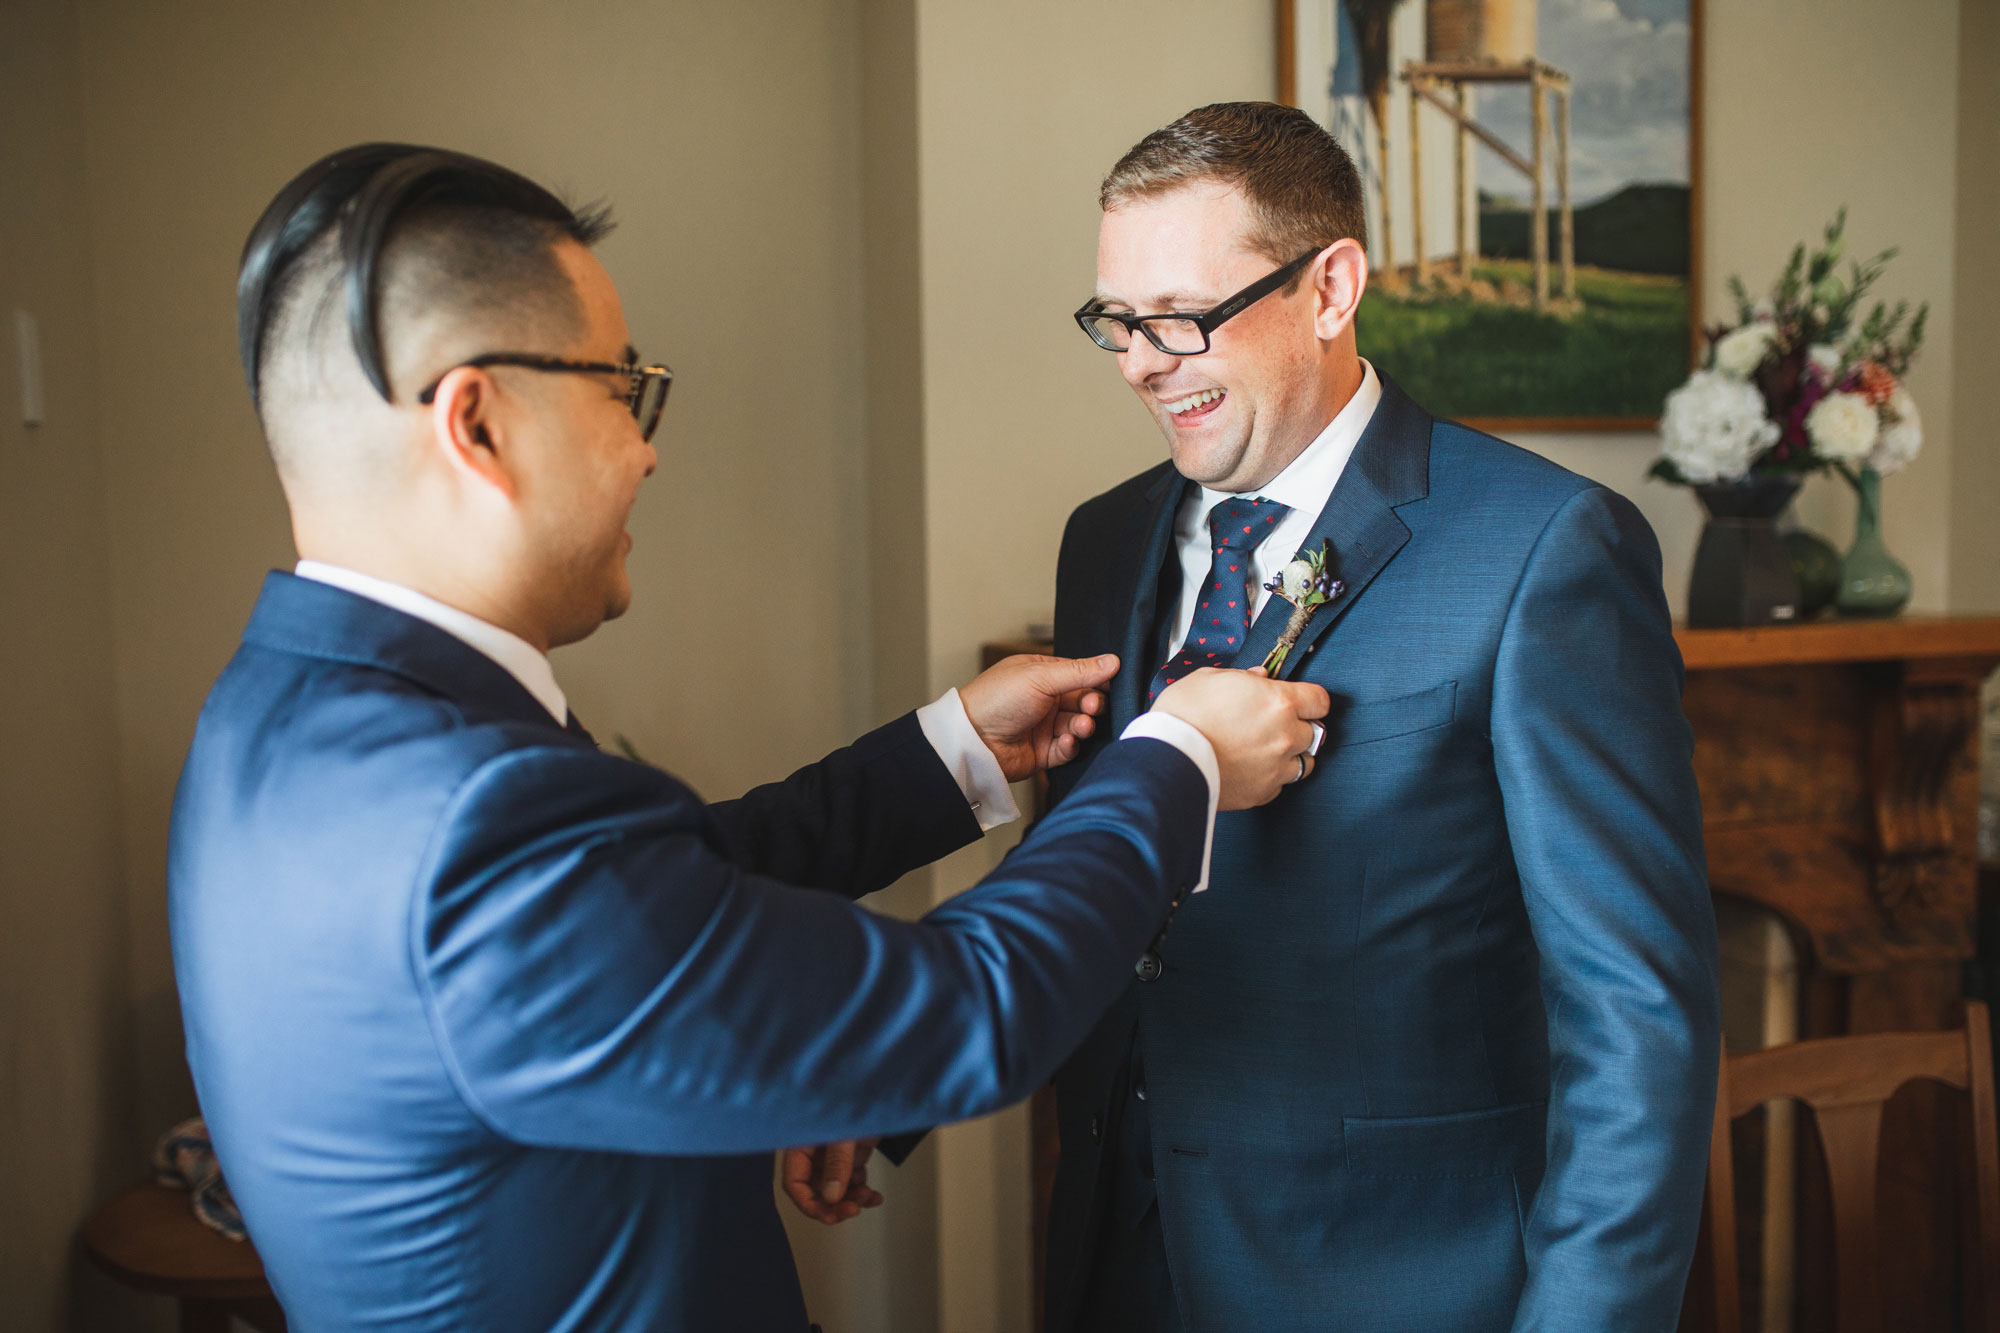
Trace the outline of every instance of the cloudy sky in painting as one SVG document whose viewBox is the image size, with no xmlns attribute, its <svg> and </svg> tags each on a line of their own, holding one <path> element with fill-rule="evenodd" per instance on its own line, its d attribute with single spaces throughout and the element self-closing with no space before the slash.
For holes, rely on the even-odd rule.
<svg viewBox="0 0 2000 1333">
<path fill-rule="evenodd" d="M 1573 85 L 1571 167 L 1573 202 L 1580 207 L 1634 183 L 1688 183 L 1688 0 L 1538 0 L 1538 57 L 1570 74 Z M 1530 143 L 1529 100 L 1526 88 L 1485 86 L 1479 90 L 1478 118 L 1526 157 Z M 1526 201 L 1529 182 L 1490 151 L 1479 151 L 1478 178 L 1482 190 Z M 1553 204 L 1554 178 L 1551 166 L 1550 199 Z M 1549 151 L 1553 162 L 1553 119 Z"/>
</svg>

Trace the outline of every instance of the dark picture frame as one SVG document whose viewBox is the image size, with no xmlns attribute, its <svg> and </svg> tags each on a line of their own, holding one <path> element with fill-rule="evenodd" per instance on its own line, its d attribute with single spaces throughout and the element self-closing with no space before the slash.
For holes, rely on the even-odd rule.
<svg viewBox="0 0 2000 1333">
<path fill-rule="evenodd" d="M 1430 410 L 1492 432 L 1655 430 L 1660 404 L 1705 350 L 1701 321 L 1702 0 L 1624 0 L 1625 7 L 1657 13 L 1685 8 L 1685 182 L 1633 180 L 1597 199 L 1569 199 L 1571 72 L 1541 60 L 1540 24 L 1551 0 L 1275 0 L 1278 101 L 1304 107 L 1326 124 L 1329 106 L 1346 108 L 1342 122 L 1328 125 L 1361 165 L 1371 218 L 1371 290 L 1356 321 L 1359 346 Z M 1301 101 L 1302 41 L 1327 50 L 1325 91 Z M 1482 95 L 1531 124 L 1527 148 L 1476 113 Z M 1605 181 L 1606 135 L 1598 134 L 1581 176 L 1587 184 Z M 1484 188 L 1498 175 L 1529 184 L 1527 204 Z M 1410 9 L 1420 12 L 1423 50 L 1409 49 Z M 1606 91 L 1594 65 L 1588 95 Z M 1539 200 L 1545 224 L 1538 237 L 1533 222 Z M 1535 165 L 1543 167 L 1542 190 L 1533 190 Z"/>
</svg>

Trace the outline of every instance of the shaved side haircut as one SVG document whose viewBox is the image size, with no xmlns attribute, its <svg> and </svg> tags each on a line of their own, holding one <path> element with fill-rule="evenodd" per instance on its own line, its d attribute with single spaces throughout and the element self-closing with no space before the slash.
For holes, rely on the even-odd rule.
<svg viewBox="0 0 2000 1333">
<path fill-rule="evenodd" d="M 519 173 L 471 155 L 407 144 L 375 143 L 329 153 L 290 181 L 263 211 L 244 246 L 237 287 L 238 354 L 281 474 L 298 463 L 286 408 L 313 396 L 328 356 L 340 354 L 339 326 L 366 382 L 386 403 L 409 399 L 417 386 L 391 384 L 389 342 L 398 329 L 421 317 L 512 336 L 573 337 L 582 328 L 582 307 L 556 252 L 562 240 L 591 246 L 611 228 L 603 208 L 577 209 Z"/>
<path fill-rule="evenodd" d="M 1121 158 L 1101 184 L 1100 205 L 1107 212 L 1129 201 L 1155 197 L 1191 184 L 1214 182 L 1241 189 L 1253 213 L 1250 247 L 1275 263 L 1284 264 L 1306 251 L 1351 238 L 1365 248 L 1367 241 L 1361 178 L 1354 161 L 1335 138 L 1300 109 L 1267 102 L 1238 102 L 1204 105 L 1145 137 Z"/>
</svg>

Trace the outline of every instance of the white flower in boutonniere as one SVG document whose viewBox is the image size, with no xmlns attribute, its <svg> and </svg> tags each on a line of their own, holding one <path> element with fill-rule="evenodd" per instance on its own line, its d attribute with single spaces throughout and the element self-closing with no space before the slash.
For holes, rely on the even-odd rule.
<svg viewBox="0 0 2000 1333">
<path fill-rule="evenodd" d="M 1320 551 L 1300 556 L 1289 563 L 1264 587 L 1294 604 L 1294 609 L 1280 638 L 1262 665 L 1267 676 L 1275 677 L 1315 612 L 1345 592 L 1345 583 L 1332 576 L 1330 568 L 1334 552 L 1332 541 L 1325 540 Z"/>
<path fill-rule="evenodd" d="M 1877 412 L 1863 394 L 1843 391 L 1826 394 L 1807 414 L 1804 423 L 1814 451 L 1819 457 L 1838 462 L 1856 461 L 1865 457 L 1875 445 L 1882 424 Z"/>
</svg>

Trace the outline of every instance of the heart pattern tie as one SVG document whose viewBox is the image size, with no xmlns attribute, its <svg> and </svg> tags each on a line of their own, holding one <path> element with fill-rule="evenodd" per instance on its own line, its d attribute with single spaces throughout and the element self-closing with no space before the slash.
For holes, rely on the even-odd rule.
<svg viewBox="0 0 2000 1333">
<path fill-rule="evenodd" d="M 1149 704 L 1164 688 L 1201 667 L 1227 665 L 1246 641 L 1251 622 L 1252 598 L 1248 591 L 1254 550 L 1292 509 L 1287 505 L 1261 498 L 1228 498 L 1215 505 L 1208 516 L 1213 552 L 1211 572 L 1196 603 L 1182 648 L 1155 675 L 1148 696 Z"/>
</svg>

